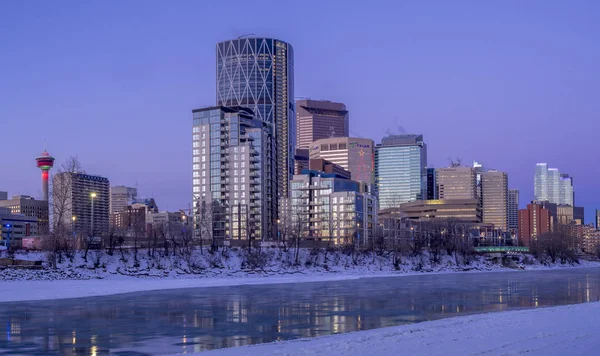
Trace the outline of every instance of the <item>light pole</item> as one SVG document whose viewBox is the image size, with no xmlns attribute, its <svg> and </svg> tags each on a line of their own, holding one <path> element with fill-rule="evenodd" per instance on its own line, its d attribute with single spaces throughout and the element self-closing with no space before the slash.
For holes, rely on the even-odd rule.
<svg viewBox="0 0 600 356">
<path fill-rule="evenodd" d="M 91 198 L 91 228 L 90 237 L 93 237 L 94 233 L 94 199 L 95 199 L 97 195 L 94 191 L 90 194 Z"/>
<path fill-rule="evenodd" d="M 10 234 L 11 224 L 6 224 L 5 226 L 7 229 L 7 233 L 6 246 L 8 252 L 10 249 Z"/>
<path fill-rule="evenodd" d="M 72 216 L 72 230 L 73 236 L 76 236 L 75 228 L 76 216 Z"/>
</svg>

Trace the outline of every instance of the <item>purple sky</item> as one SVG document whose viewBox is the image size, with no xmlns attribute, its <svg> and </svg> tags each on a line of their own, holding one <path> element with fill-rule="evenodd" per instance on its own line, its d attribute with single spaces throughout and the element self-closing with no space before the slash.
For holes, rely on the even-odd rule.
<svg viewBox="0 0 600 356">
<path fill-rule="evenodd" d="M 585 206 L 587 221 L 591 221 L 595 207 L 600 207 L 599 166 L 595 160 L 600 149 L 599 130 L 600 1 L 367 1 L 351 7 L 347 1 L 135 1 L 0 1 L 0 149 L 4 168 L 0 170 L 0 191 L 41 196 L 40 174 L 34 160 L 46 144 L 59 163 L 69 155 L 77 155 L 88 172 L 107 176 L 113 185 L 138 186 L 141 195 L 155 197 L 160 208 L 172 210 L 187 207 L 191 193 L 191 109 L 215 104 L 215 43 L 249 33 L 282 39 L 295 46 L 295 96 L 344 102 L 350 110 L 352 132 L 379 141 L 387 130 L 424 134 L 429 150 L 429 163 L 436 167 L 447 166 L 449 156 L 460 157 L 469 165 L 473 159 L 509 173 L 509 186 L 521 189 L 521 205 L 532 199 L 535 162 L 546 162 L 575 178 L 576 204 Z"/>
</svg>

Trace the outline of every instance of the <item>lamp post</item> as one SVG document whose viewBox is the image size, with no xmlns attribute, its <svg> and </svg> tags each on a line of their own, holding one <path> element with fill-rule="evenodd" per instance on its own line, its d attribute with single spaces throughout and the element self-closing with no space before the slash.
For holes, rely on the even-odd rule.
<svg viewBox="0 0 600 356">
<path fill-rule="evenodd" d="M 94 233 L 94 199 L 95 199 L 97 195 L 94 191 L 90 194 L 91 198 L 91 228 L 90 237 L 93 237 Z"/>
<path fill-rule="evenodd" d="M 76 216 L 72 216 L 72 230 L 73 236 L 76 236 L 75 228 Z"/>
<path fill-rule="evenodd" d="M 12 225 L 10 224 L 6 224 L 5 226 L 7 229 L 7 234 L 6 245 L 7 251 L 10 250 L 10 230 Z"/>
</svg>

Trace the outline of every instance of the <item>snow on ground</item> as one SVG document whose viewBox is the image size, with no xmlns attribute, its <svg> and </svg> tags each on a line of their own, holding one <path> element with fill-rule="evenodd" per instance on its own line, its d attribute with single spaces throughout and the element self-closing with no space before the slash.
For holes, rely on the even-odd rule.
<svg viewBox="0 0 600 356">
<path fill-rule="evenodd" d="M 258 284 L 314 282 L 373 277 L 411 275 L 425 273 L 443 273 L 473 271 L 502 271 L 513 270 L 480 256 L 474 256 L 468 261 L 463 261 L 456 257 L 444 256 L 439 263 L 432 263 L 426 253 L 415 257 L 403 256 L 399 265 L 394 267 L 390 254 L 365 253 L 354 255 L 337 250 L 332 252 L 309 250 L 300 250 L 297 264 L 293 250 L 285 252 L 278 249 L 267 249 L 261 255 L 263 259 L 258 266 L 249 264 L 250 259 L 256 262 L 256 256 L 249 258 L 245 250 L 231 250 L 224 253 L 200 254 L 197 250 L 190 257 L 149 255 L 148 251 L 139 251 L 137 259 L 129 252 L 116 252 L 112 256 L 96 251 L 90 251 L 86 262 L 80 252 L 71 259 L 63 258 L 56 269 L 32 270 L 19 270 L 7 269 L 0 272 L 0 302 L 72 298 L 107 295 L 152 290 Z M 574 267 L 560 264 L 544 265 L 528 257 L 512 267 L 523 269 L 540 269 Z M 48 260 L 46 253 L 18 253 L 16 258 L 32 260 Z M 578 266 L 585 267 L 600 266 L 597 262 L 582 261 Z"/>
<path fill-rule="evenodd" d="M 380 356 L 395 355 L 430 356 L 441 355 L 445 356 L 460 355 L 533 355 L 556 356 L 599 355 L 600 340 L 597 336 L 597 331 L 600 327 L 600 302 L 574 305 L 528 310 L 483 314 L 451 318 L 428 322 L 321 337 L 209 351 L 193 355 L 212 356 L 279 355 L 292 356 L 297 355 L 328 356 L 359 355 Z"/>
</svg>

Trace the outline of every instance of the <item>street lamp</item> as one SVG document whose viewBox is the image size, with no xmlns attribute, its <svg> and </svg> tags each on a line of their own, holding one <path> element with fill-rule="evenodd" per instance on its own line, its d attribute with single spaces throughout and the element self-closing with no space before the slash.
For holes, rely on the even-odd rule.
<svg viewBox="0 0 600 356">
<path fill-rule="evenodd" d="M 93 237 L 94 233 L 94 200 L 97 196 L 98 195 L 94 192 L 93 192 L 90 194 L 91 198 L 91 228 L 90 237 Z"/>
<path fill-rule="evenodd" d="M 5 227 L 7 228 L 7 232 L 6 247 L 8 251 L 10 248 L 10 230 L 12 225 L 10 224 L 6 224 Z"/>
<path fill-rule="evenodd" d="M 72 232 L 74 237 L 76 235 L 75 230 L 75 223 L 77 219 L 76 216 L 72 216 Z"/>
</svg>

